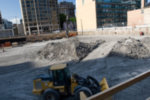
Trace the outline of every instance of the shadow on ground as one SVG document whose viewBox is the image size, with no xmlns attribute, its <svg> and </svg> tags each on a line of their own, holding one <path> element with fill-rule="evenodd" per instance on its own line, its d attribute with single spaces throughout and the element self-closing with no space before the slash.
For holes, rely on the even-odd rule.
<svg viewBox="0 0 150 100">
<path fill-rule="evenodd" d="M 94 77 L 99 81 L 104 77 L 106 77 L 110 86 L 113 86 L 117 84 L 135 76 L 141 73 L 150 69 L 150 60 L 148 59 L 133 59 L 122 57 L 112 56 L 114 57 L 108 57 L 104 58 L 78 62 L 74 63 L 70 62 L 67 62 L 70 69 L 72 73 L 76 73 L 84 77 L 90 75 Z M 33 95 L 32 92 L 33 84 L 32 82 L 34 77 L 35 77 L 40 74 L 47 73 L 47 68 L 48 70 L 49 66 L 43 66 L 39 67 L 35 66 L 35 64 L 31 62 L 26 62 L 24 63 L 7 66 L 0 66 L 0 81 L 1 79 L 0 86 L 0 91 L 1 97 L 0 95 L 0 100 L 41 100 L 42 98 L 38 96 Z M 150 78 L 147 79 L 147 80 L 133 86 L 118 94 L 114 96 L 115 100 L 143 100 L 149 97 L 150 95 L 150 88 L 149 81 L 150 83 Z M 71 98 L 68 98 L 64 100 L 71 100 Z M 145 91 L 142 89 L 146 87 Z"/>
</svg>

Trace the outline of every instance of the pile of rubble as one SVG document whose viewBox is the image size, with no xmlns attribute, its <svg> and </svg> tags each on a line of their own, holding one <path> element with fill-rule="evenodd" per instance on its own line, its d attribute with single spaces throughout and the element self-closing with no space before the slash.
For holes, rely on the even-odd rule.
<svg viewBox="0 0 150 100">
<path fill-rule="evenodd" d="M 110 56 L 115 56 L 113 55 L 117 56 L 120 56 L 133 58 L 137 59 L 142 58 L 146 58 L 150 57 L 150 53 L 148 48 L 144 44 L 142 41 L 131 38 L 128 38 L 124 39 L 120 41 L 117 42 L 112 49 L 112 50 L 109 55 Z"/>
<path fill-rule="evenodd" d="M 98 41 L 95 43 L 85 43 L 78 41 L 78 39 L 73 40 L 71 39 L 61 42 L 56 42 L 47 44 L 43 49 L 38 52 L 38 57 L 41 59 L 51 61 L 67 61 L 78 60 L 82 60 L 84 58 L 91 52 L 96 48 L 100 45 L 99 44 L 103 43 L 105 41 Z"/>
</svg>

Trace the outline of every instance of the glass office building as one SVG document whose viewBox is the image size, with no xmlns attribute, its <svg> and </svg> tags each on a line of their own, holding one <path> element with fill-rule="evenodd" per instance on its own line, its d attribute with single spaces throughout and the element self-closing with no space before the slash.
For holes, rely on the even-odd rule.
<svg viewBox="0 0 150 100">
<path fill-rule="evenodd" d="M 146 0 L 145 3 L 145 7 L 150 7 L 150 0 Z"/>
<path fill-rule="evenodd" d="M 135 9 L 137 9 L 136 4 L 135 2 L 130 2 L 119 0 L 96 0 L 96 7 L 97 23 L 97 28 L 105 27 L 120 26 L 125 26 L 127 23 L 127 11 Z"/>
<path fill-rule="evenodd" d="M 25 34 L 29 35 L 30 34 L 36 34 L 49 33 L 51 32 L 59 29 L 58 18 L 58 7 L 57 0 L 20 0 L 22 10 L 23 22 L 24 26 Z"/>
</svg>

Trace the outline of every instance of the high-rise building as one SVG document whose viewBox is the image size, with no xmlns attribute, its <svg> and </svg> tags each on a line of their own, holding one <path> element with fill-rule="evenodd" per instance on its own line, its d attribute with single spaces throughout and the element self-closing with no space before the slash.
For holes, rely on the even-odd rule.
<svg viewBox="0 0 150 100">
<path fill-rule="evenodd" d="M 130 10 L 134 9 L 135 5 L 135 4 L 130 3 L 126 2 L 122 2 L 122 0 L 76 0 L 76 9 L 77 23 L 77 27 L 78 31 L 87 30 L 96 30 L 97 28 L 106 27 L 118 26 L 122 26 L 126 25 L 127 21 L 127 11 Z"/>
<path fill-rule="evenodd" d="M 24 30 L 26 35 L 35 34 L 49 33 L 51 32 L 59 29 L 58 12 L 58 5 L 57 0 L 20 0 L 21 7 L 22 11 L 23 22 L 24 26 Z"/>
<path fill-rule="evenodd" d="M 68 2 L 64 1 L 65 2 L 60 2 L 59 7 L 59 12 L 60 14 L 64 14 L 69 17 L 75 17 L 75 6 L 72 2 Z"/>
</svg>

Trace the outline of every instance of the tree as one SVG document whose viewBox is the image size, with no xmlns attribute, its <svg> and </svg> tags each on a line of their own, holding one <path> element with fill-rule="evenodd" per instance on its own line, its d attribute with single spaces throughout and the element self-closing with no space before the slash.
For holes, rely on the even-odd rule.
<svg viewBox="0 0 150 100">
<path fill-rule="evenodd" d="M 59 14 L 60 25 L 61 29 L 63 29 L 63 25 L 66 20 L 66 15 L 64 14 Z"/>
<path fill-rule="evenodd" d="M 71 17 L 70 19 L 69 17 L 69 22 L 70 20 L 73 24 L 74 23 L 76 22 L 76 18 L 75 17 Z"/>
</svg>

